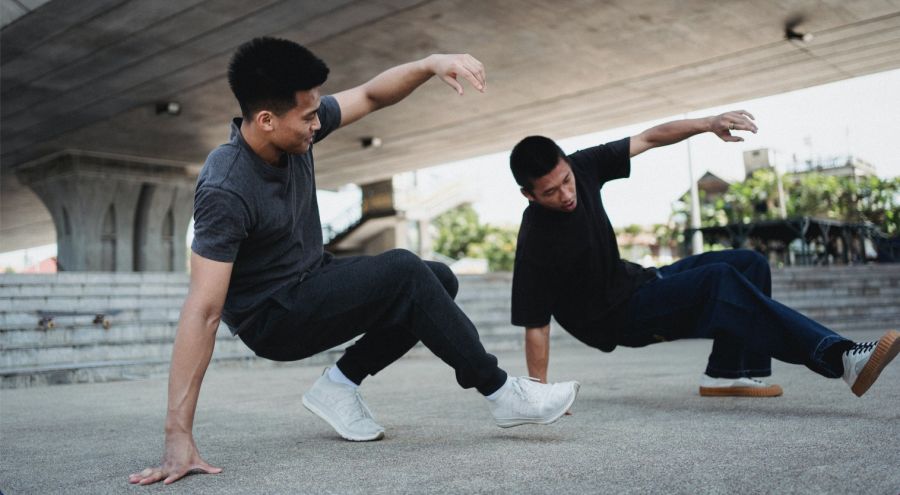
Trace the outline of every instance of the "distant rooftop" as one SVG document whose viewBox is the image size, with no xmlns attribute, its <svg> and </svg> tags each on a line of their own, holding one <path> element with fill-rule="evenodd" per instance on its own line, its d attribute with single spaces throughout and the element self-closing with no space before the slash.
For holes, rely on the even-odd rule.
<svg viewBox="0 0 900 495">
<path fill-rule="evenodd" d="M 746 176 L 750 176 L 756 169 L 771 168 L 775 166 L 791 174 L 803 174 L 815 172 L 838 176 L 876 176 L 875 166 L 853 155 L 838 155 L 826 157 L 809 158 L 804 160 L 798 160 L 796 154 L 781 153 L 772 149 L 762 148 L 754 150 L 745 151 L 743 155 Z"/>
</svg>

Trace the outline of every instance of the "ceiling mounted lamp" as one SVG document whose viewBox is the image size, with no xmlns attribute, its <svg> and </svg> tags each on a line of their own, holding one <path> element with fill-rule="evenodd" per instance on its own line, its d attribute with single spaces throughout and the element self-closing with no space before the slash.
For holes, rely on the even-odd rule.
<svg viewBox="0 0 900 495">
<path fill-rule="evenodd" d="M 155 107 L 157 115 L 164 114 L 175 116 L 179 115 L 181 112 L 181 104 L 176 101 L 170 101 L 166 102 L 158 102 Z"/>
<path fill-rule="evenodd" d="M 785 23 L 785 40 L 803 43 L 809 43 L 813 38 L 813 34 L 809 32 L 805 32 L 797 27 L 805 20 L 803 16 L 798 15 L 788 19 Z"/>
<path fill-rule="evenodd" d="M 382 142 L 381 138 L 369 136 L 360 138 L 360 144 L 363 149 L 372 148 L 379 148 L 382 146 Z"/>
</svg>

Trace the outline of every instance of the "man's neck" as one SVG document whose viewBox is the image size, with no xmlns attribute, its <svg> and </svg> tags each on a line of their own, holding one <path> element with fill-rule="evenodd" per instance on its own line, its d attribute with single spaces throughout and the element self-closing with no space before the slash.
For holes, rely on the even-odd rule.
<svg viewBox="0 0 900 495">
<path fill-rule="evenodd" d="M 283 152 L 275 147 L 271 142 L 267 141 L 261 133 L 251 124 L 243 120 L 240 128 L 240 132 L 244 140 L 254 153 L 258 155 L 265 162 L 273 166 L 279 166 L 280 160 Z"/>
</svg>

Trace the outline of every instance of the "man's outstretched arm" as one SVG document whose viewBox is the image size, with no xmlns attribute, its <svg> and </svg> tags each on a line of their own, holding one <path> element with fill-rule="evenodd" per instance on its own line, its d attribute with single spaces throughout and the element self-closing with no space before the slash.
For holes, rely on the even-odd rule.
<svg viewBox="0 0 900 495">
<path fill-rule="evenodd" d="M 460 95 L 464 92 L 462 83 L 456 78 L 466 79 L 476 89 L 484 93 L 486 85 L 484 67 L 477 59 L 467 54 L 455 54 L 451 55 L 435 54 L 423 59 L 394 67 L 383 72 L 362 85 L 334 94 L 341 109 L 341 128 L 379 109 L 399 102 L 436 74 Z"/>
<path fill-rule="evenodd" d="M 147 468 L 128 477 L 130 482 L 144 485 L 164 480 L 165 485 L 176 481 L 192 471 L 215 474 L 221 472 L 221 468 L 211 466 L 202 459 L 192 437 L 192 427 L 202 381 L 209 364 L 215 343 L 216 334 L 230 279 L 233 264 L 208 260 L 192 252 L 190 290 L 182 310 L 174 345 L 170 370 L 168 393 L 168 406 L 165 427 L 165 452 L 160 465 Z"/>
<path fill-rule="evenodd" d="M 650 128 L 631 138 L 630 143 L 630 156 L 634 156 L 652 148 L 674 144 L 697 134 L 712 132 L 726 142 L 738 142 L 743 141 L 742 137 L 732 135 L 731 131 L 738 130 L 756 133 L 757 127 L 753 121 L 754 117 L 744 109 L 725 113 L 720 115 L 694 119 L 688 119 L 669 122 Z"/>
<path fill-rule="evenodd" d="M 539 379 L 541 383 L 547 383 L 547 373 L 549 361 L 549 352 L 550 342 L 549 337 L 550 325 L 548 324 L 542 327 L 532 327 L 526 328 L 525 337 L 525 350 L 526 360 L 529 376 L 535 378 Z"/>
</svg>

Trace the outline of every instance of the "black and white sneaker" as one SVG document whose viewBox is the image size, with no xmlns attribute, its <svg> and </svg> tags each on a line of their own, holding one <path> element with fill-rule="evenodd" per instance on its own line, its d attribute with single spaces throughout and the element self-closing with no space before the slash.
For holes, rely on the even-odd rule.
<svg viewBox="0 0 900 495">
<path fill-rule="evenodd" d="M 843 379 L 850 386 L 853 393 L 858 396 L 862 396 L 873 384 L 887 364 L 891 362 L 900 352 L 900 332 L 892 330 L 887 332 L 879 341 L 862 342 L 858 343 L 842 354 L 842 360 L 844 368 Z"/>
</svg>

